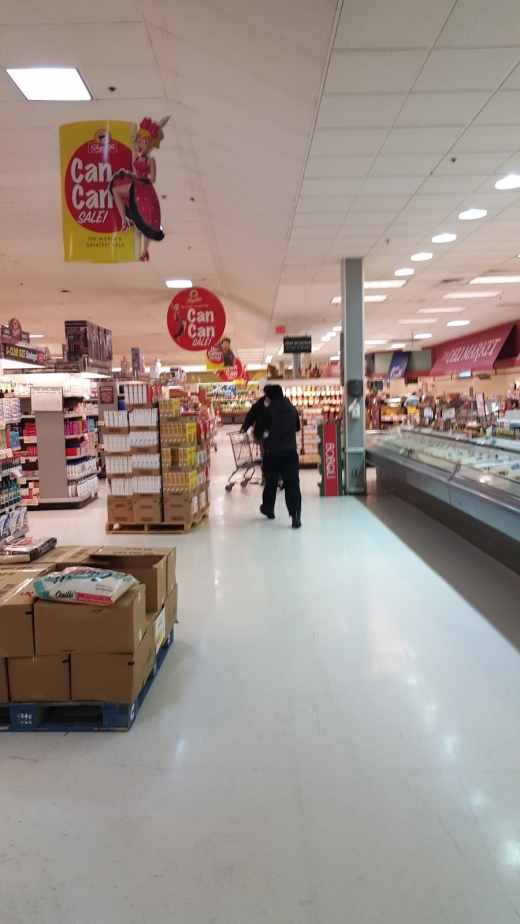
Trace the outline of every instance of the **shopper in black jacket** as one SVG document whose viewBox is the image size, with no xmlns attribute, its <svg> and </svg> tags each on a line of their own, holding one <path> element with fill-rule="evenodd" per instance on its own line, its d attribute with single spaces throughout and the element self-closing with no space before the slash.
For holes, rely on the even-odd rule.
<svg viewBox="0 0 520 924">
<path fill-rule="evenodd" d="M 267 384 L 264 388 L 264 395 L 252 405 L 248 412 L 241 428 L 240 432 L 245 433 L 253 426 L 254 436 L 258 439 L 262 439 L 265 428 L 267 408 L 269 404 L 269 393 L 271 386 Z"/>
<path fill-rule="evenodd" d="M 275 515 L 274 510 L 279 479 L 283 480 L 287 508 L 292 519 L 292 528 L 299 528 L 301 524 L 301 496 L 299 476 L 299 462 L 297 450 L 296 434 L 300 429 L 300 420 L 297 410 L 284 395 L 280 385 L 272 385 L 269 389 L 269 404 L 266 412 L 261 414 L 258 421 L 264 427 L 268 434 L 265 440 L 264 470 L 266 482 L 263 494 L 263 502 L 259 511 L 269 519 L 274 519 Z"/>
</svg>

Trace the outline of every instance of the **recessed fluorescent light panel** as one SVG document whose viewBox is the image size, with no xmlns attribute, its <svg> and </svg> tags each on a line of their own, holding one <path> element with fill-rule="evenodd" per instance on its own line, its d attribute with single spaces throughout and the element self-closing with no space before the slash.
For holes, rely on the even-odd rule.
<svg viewBox="0 0 520 924">
<path fill-rule="evenodd" d="M 373 340 L 366 340 L 364 341 L 364 345 L 382 345 L 387 343 L 387 340 L 375 339 Z"/>
<path fill-rule="evenodd" d="M 365 303 L 372 302 L 384 302 L 387 298 L 388 297 L 385 293 L 385 295 L 365 295 L 364 297 L 364 301 Z"/>
<path fill-rule="evenodd" d="M 495 188 L 501 190 L 508 190 L 515 189 L 520 187 L 520 175 L 511 174 L 499 180 L 495 184 Z"/>
<path fill-rule="evenodd" d="M 341 302 L 341 296 L 335 296 L 337 297 L 333 297 L 331 301 L 332 304 L 340 304 Z"/>
<path fill-rule="evenodd" d="M 465 221 L 479 219 L 484 217 L 488 214 L 486 209 L 471 208 L 466 210 L 459 213 L 458 218 Z"/>
<path fill-rule="evenodd" d="M 446 326 L 451 327 L 467 326 L 470 322 L 469 320 L 465 320 L 459 319 L 461 320 L 455 320 L 448 322 Z"/>
<path fill-rule="evenodd" d="M 434 254 L 427 252 L 418 252 L 420 253 L 413 254 L 410 259 L 416 262 L 421 262 L 431 260 Z"/>
<path fill-rule="evenodd" d="M 342 327 L 341 326 L 337 326 L 333 328 L 333 331 L 336 333 L 338 333 L 342 331 Z"/>
<path fill-rule="evenodd" d="M 85 101 L 91 99 L 91 95 L 81 76 L 76 68 L 6 68 L 7 73 L 27 99 L 33 101 Z"/>
<path fill-rule="evenodd" d="M 270 355 L 265 357 L 265 363 L 267 364 L 271 363 L 272 360 L 272 356 Z"/>
<path fill-rule="evenodd" d="M 400 288 L 406 284 L 406 280 L 381 280 L 377 281 L 364 281 L 364 289 L 396 288 Z"/>
<path fill-rule="evenodd" d="M 192 287 L 192 280 L 179 278 L 180 279 L 174 279 L 166 280 L 166 285 L 168 288 L 183 289 Z"/>
<path fill-rule="evenodd" d="M 486 285 L 490 283 L 503 284 L 516 284 L 520 283 L 520 275 L 505 275 L 501 276 L 497 275 L 490 275 L 473 278 L 475 279 L 470 280 L 470 284 L 475 285 Z"/>
<path fill-rule="evenodd" d="M 43 339 L 45 335 L 41 334 L 30 334 L 30 338 L 33 339 Z"/>
<path fill-rule="evenodd" d="M 458 313 L 466 310 L 466 307 L 450 307 L 428 308 L 424 308 L 418 309 L 417 314 L 433 314 L 442 313 L 446 314 L 453 313 Z"/>
<path fill-rule="evenodd" d="M 407 345 L 403 342 L 404 343 L 396 342 L 398 343 L 393 343 L 391 344 L 391 348 L 396 349 L 401 349 L 405 347 Z"/>
<path fill-rule="evenodd" d="M 482 291 L 474 290 L 476 291 L 464 292 L 457 292 L 449 293 L 443 296 L 443 299 L 452 299 L 463 300 L 469 298 L 479 298 L 496 297 L 502 294 L 500 290 L 492 290 Z"/>
<path fill-rule="evenodd" d="M 416 271 L 412 268 L 402 268 L 395 271 L 394 275 L 400 277 L 405 277 L 412 276 L 415 272 Z"/>
<path fill-rule="evenodd" d="M 403 319 L 398 321 L 399 324 L 404 324 L 413 326 L 419 324 L 425 324 L 429 325 L 437 322 L 439 318 L 413 318 L 411 319 Z"/>
<path fill-rule="evenodd" d="M 457 235 L 450 233 L 442 233 L 431 238 L 432 243 L 439 244 L 448 243 L 452 242 L 456 239 Z"/>
<path fill-rule="evenodd" d="M 430 333 L 418 333 L 413 335 L 413 339 L 416 340 L 420 340 L 431 339 L 433 335 Z"/>
</svg>

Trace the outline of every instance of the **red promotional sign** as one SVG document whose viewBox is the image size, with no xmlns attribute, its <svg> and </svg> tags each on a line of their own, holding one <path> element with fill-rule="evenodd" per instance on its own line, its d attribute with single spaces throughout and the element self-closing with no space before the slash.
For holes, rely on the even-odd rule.
<svg viewBox="0 0 520 924">
<path fill-rule="evenodd" d="M 513 328 L 513 324 L 505 324 L 439 345 L 434 348 L 434 359 L 431 376 L 453 374 L 471 371 L 488 371 L 492 369 Z"/>
<path fill-rule="evenodd" d="M 169 305 L 167 315 L 167 324 L 170 335 L 177 345 L 183 349 L 190 351 L 206 350 L 218 342 L 224 334 L 226 319 L 224 307 L 218 298 L 211 292 L 204 288 L 183 289 L 177 294 Z"/>
<path fill-rule="evenodd" d="M 336 426 L 332 424 L 329 425 L 325 424 L 323 428 L 323 444 L 324 466 L 324 496 L 338 496 L 339 492 L 339 488 L 338 469 L 339 465 L 338 450 L 338 444 L 336 430 Z"/>
<path fill-rule="evenodd" d="M 242 363 L 239 359 L 235 359 L 234 364 L 218 371 L 218 374 L 222 381 L 232 382 L 243 377 L 244 371 Z"/>
<path fill-rule="evenodd" d="M 105 130 L 100 129 L 95 139 L 87 141 L 78 147 L 70 158 L 66 169 L 64 181 L 64 194 L 68 210 L 77 223 L 88 230 L 106 234 L 112 234 L 120 230 L 121 222 L 117 209 L 113 207 L 112 195 L 109 190 L 109 183 L 115 173 L 120 170 L 132 171 L 132 150 L 121 142 L 112 140 Z"/>
</svg>

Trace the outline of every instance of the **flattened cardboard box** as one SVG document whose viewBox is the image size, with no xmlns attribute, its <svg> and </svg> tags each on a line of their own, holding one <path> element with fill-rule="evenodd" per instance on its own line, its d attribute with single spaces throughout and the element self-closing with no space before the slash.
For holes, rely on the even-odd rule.
<svg viewBox="0 0 520 924">
<path fill-rule="evenodd" d="M 99 653 L 95 654 L 71 654 L 71 681 L 73 701 L 98 701 L 131 705 L 140 693 L 153 668 L 155 655 L 155 635 L 153 625 L 145 634 L 143 639 L 134 654 Z"/>
<path fill-rule="evenodd" d="M 7 663 L 7 659 L 3 658 L 0 658 L 0 703 L 5 703 L 9 702 L 9 689 L 8 684 Z"/>
<path fill-rule="evenodd" d="M 168 556 L 159 552 L 154 555 L 150 549 L 146 555 L 129 553 L 125 555 L 112 555 L 108 548 L 106 548 L 97 552 L 84 561 L 85 566 L 100 567 L 123 572 L 131 575 L 140 583 L 146 585 L 146 611 L 157 614 L 162 607 L 169 593 L 173 590 L 173 586 L 168 583 L 169 572 L 168 565 Z"/>
<path fill-rule="evenodd" d="M 34 653 L 34 641 L 33 618 L 34 598 L 32 594 L 32 578 L 21 579 L 16 572 L 4 575 L 3 570 L 0 574 L 0 658 L 13 657 L 32 657 Z"/>
<path fill-rule="evenodd" d="M 78 565 L 82 564 L 84 558 L 93 553 L 100 547 L 98 546 L 85 547 L 79 546 L 58 546 L 46 553 L 37 560 L 38 565 L 45 565 L 48 563 L 61 563 L 64 567 Z"/>
<path fill-rule="evenodd" d="M 87 654 L 100 652 L 115 653 L 132 653 L 136 650 L 143 638 L 147 628 L 146 609 L 146 592 L 143 584 L 135 584 L 118 600 L 110 606 L 99 606 L 83 604 L 36 600 L 34 607 L 35 649 L 36 655 L 79 653 Z"/>
<path fill-rule="evenodd" d="M 97 550 L 94 554 L 101 557 L 108 556 L 112 557 L 141 556 L 145 557 L 150 555 L 151 551 L 150 547 L 138 547 L 112 546 L 103 546 Z M 176 585 L 176 547 L 171 547 L 168 549 L 164 548 L 159 551 L 162 555 L 167 557 L 167 594 L 171 593 Z"/>
<path fill-rule="evenodd" d="M 25 658 L 8 658 L 8 666 L 9 684 L 12 702 L 45 702 L 49 703 L 60 702 L 69 702 L 71 698 L 70 681 L 70 656 L 55 655 L 41 657 Z"/>
</svg>

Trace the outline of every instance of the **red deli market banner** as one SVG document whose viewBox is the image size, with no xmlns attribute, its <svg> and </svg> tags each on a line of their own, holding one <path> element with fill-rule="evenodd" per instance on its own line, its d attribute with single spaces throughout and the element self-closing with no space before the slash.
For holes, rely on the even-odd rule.
<svg viewBox="0 0 520 924">
<path fill-rule="evenodd" d="M 432 350 L 433 356 L 431 376 L 458 374 L 462 372 L 489 371 L 493 369 L 495 363 L 502 351 L 514 327 L 509 323 L 434 346 Z"/>
</svg>

